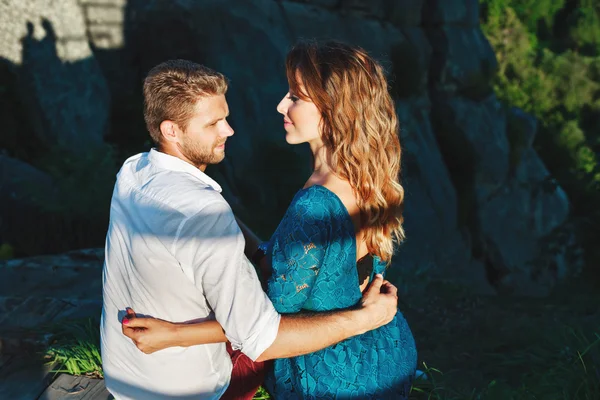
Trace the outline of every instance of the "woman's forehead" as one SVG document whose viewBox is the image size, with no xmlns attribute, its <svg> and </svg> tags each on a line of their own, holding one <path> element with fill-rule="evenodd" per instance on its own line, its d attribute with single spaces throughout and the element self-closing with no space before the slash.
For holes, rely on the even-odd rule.
<svg viewBox="0 0 600 400">
<path fill-rule="evenodd" d="M 294 92 L 294 94 L 299 95 L 297 94 L 307 97 L 309 97 L 303 82 L 302 76 L 299 70 L 300 69 L 296 69 L 293 75 L 293 81 L 289 82 L 290 90 Z"/>
</svg>

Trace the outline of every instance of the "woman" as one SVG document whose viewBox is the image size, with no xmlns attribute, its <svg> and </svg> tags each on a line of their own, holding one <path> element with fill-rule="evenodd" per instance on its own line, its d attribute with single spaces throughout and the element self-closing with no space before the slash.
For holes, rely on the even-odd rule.
<svg viewBox="0 0 600 400">
<path fill-rule="evenodd" d="M 291 144 L 309 143 L 314 159 L 314 170 L 304 186 L 296 195 L 270 241 L 262 246 L 254 260 L 269 268 L 270 276 L 267 281 L 267 293 L 279 313 L 295 313 L 306 310 L 319 312 L 351 307 L 360 301 L 362 293 L 375 273 L 384 273 L 391 260 L 395 244 L 403 240 L 402 217 L 403 189 L 398 180 L 400 159 L 397 119 L 382 68 L 362 49 L 335 42 L 311 43 L 298 44 L 287 56 L 286 64 L 289 92 L 276 108 L 283 116 L 287 142 Z M 265 386 L 276 399 L 299 398 L 376 398 L 407 399 L 416 367 L 416 351 L 413 337 L 403 315 L 399 312 L 390 324 L 308 355 L 275 360 L 272 370 L 267 373 Z"/>
</svg>

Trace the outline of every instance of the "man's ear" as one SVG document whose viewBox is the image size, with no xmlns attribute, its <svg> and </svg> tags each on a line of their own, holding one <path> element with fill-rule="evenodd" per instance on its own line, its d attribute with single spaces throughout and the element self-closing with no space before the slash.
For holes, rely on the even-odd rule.
<svg viewBox="0 0 600 400">
<path fill-rule="evenodd" d="M 174 122 L 169 120 L 161 121 L 160 128 L 161 134 L 163 139 L 168 142 L 177 142 L 179 135 L 179 129 L 178 125 Z"/>
</svg>

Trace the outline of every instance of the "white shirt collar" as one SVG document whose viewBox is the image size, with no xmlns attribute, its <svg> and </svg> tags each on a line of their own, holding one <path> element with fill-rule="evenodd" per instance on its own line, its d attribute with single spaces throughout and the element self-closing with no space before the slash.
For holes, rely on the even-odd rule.
<svg viewBox="0 0 600 400">
<path fill-rule="evenodd" d="M 150 162 L 168 170 L 183 172 L 191 174 L 218 192 L 223 191 L 220 185 L 206 174 L 196 167 L 178 158 L 159 151 L 153 147 L 148 154 Z"/>
</svg>

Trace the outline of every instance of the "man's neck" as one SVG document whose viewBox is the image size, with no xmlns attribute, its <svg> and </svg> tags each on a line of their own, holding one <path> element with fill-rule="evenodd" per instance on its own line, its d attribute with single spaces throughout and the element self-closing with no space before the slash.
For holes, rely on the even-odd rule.
<svg viewBox="0 0 600 400">
<path fill-rule="evenodd" d="M 205 172 L 207 165 L 205 164 L 200 164 L 198 165 L 193 162 L 184 155 L 182 153 L 178 148 L 174 148 L 171 146 L 157 145 L 156 149 L 158 151 L 172 156 L 178 158 L 199 169 L 200 171 Z"/>
</svg>

